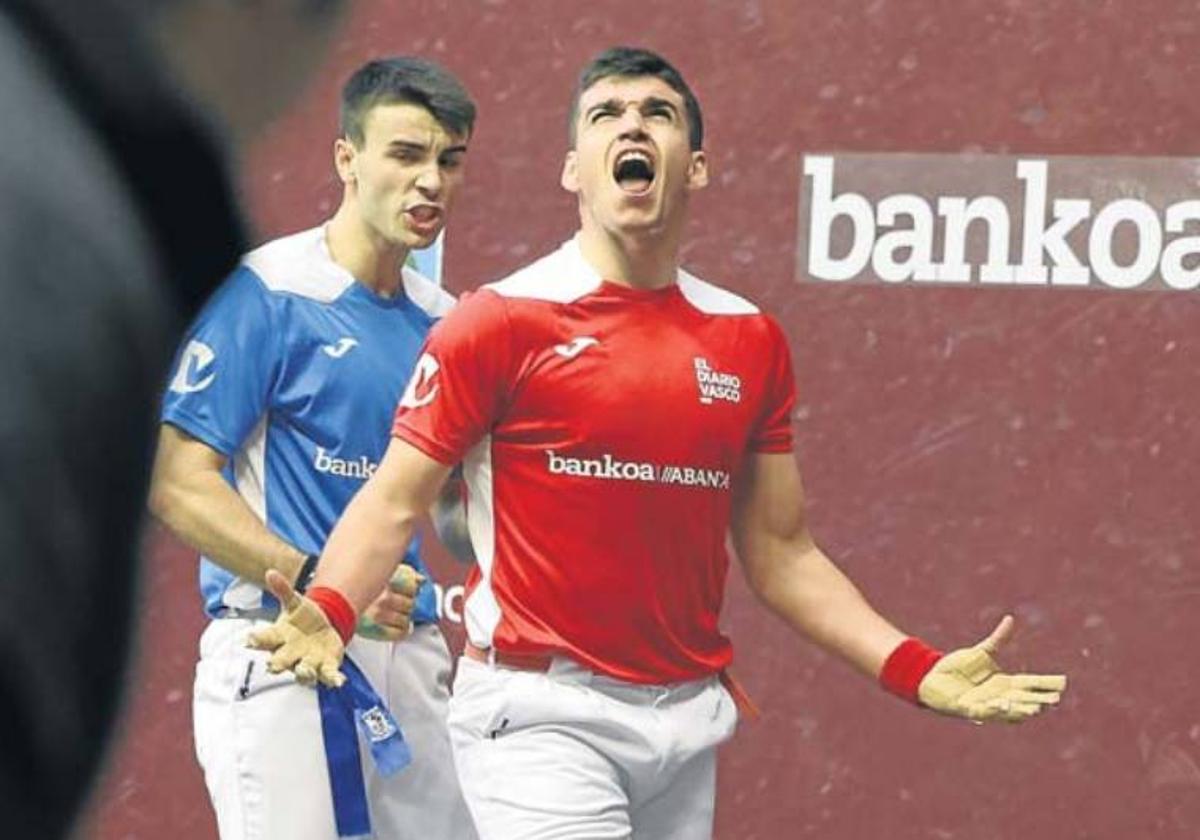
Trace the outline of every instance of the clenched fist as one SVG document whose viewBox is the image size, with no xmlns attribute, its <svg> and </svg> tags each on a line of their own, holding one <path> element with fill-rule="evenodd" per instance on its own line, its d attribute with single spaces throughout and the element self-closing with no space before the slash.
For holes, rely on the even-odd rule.
<svg viewBox="0 0 1200 840">
<path fill-rule="evenodd" d="M 359 617 L 356 633 L 367 638 L 390 641 L 398 641 L 407 637 L 412 629 L 412 613 L 414 609 L 418 590 L 425 578 L 411 566 L 400 564 L 383 593 Z"/>
</svg>

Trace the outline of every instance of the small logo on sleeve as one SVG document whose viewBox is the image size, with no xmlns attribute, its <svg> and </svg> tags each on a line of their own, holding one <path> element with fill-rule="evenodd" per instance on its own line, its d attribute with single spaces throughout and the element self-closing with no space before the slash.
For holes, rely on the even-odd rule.
<svg viewBox="0 0 1200 840">
<path fill-rule="evenodd" d="M 215 371 L 208 372 L 215 359 L 215 353 L 211 347 L 201 341 L 194 340 L 189 341 L 182 354 L 177 371 L 169 386 L 172 392 L 184 394 L 202 391 L 210 385 L 215 378 Z"/>
<path fill-rule="evenodd" d="M 738 404 L 741 399 L 741 380 L 737 375 L 712 369 L 708 361 L 702 357 L 694 357 L 694 368 L 699 391 L 699 401 L 703 404 L 712 404 L 714 400 L 720 400 Z"/>
<path fill-rule="evenodd" d="M 413 374 L 400 401 L 402 407 L 413 409 L 427 405 L 435 399 L 439 387 L 435 380 L 440 366 L 436 359 L 428 353 L 424 353 L 418 360 L 415 366 Z"/>
</svg>

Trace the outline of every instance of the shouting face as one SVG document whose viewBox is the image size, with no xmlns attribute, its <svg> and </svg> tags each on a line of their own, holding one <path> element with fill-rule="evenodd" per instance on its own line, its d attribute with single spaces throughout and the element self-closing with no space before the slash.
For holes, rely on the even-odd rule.
<svg viewBox="0 0 1200 840">
<path fill-rule="evenodd" d="M 657 233 L 682 224 L 690 192 L 707 184 L 707 163 L 704 151 L 690 149 L 686 110 L 682 96 L 663 80 L 653 76 L 616 76 L 601 79 L 581 94 L 575 121 L 575 148 L 568 152 L 562 176 L 563 187 L 579 196 L 584 226 L 595 225 L 615 234 Z"/>
<path fill-rule="evenodd" d="M 393 247 L 417 249 L 429 246 L 441 231 L 462 180 L 466 138 L 449 132 L 423 106 L 407 103 L 377 105 L 367 114 L 361 147 L 344 138 L 338 140 L 337 161 L 340 176 L 353 192 L 362 220 L 372 236 Z"/>
</svg>

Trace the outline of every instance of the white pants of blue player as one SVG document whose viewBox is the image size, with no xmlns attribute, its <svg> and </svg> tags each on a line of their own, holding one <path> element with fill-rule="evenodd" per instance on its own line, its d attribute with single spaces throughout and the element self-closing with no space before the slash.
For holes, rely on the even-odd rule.
<svg viewBox="0 0 1200 840">
<path fill-rule="evenodd" d="M 296 684 L 291 674 L 273 675 L 266 672 L 266 654 L 244 648 L 248 632 L 264 623 L 242 619 L 214 619 L 202 636 L 194 690 L 194 725 L 197 753 L 214 808 L 221 840 L 337 840 L 316 690 Z M 418 626 L 411 637 L 397 644 L 354 638 L 348 652 L 390 708 L 412 750 L 413 763 L 389 779 L 377 774 L 365 744 L 359 746 L 374 837 L 390 840 L 470 840 L 475 836 L 455 775 L 445 721 L 451 660 L 443 636 L 436 626 Z"/>
</svg>

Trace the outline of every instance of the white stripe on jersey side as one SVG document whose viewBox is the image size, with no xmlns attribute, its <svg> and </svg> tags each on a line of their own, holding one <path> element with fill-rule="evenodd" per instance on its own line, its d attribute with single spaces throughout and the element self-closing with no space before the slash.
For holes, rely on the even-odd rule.
<svg viewBox="0 0 1200 840">
<path fill-rule="evenodd" d="M 265 475 L 265 450 L 267 419 L 264 415 L 245 441 L 241 450 L 235 453 L 233 462 L 235 485 L 238 493 L 261 521 L 266 522 Z M 261 608 L 263 592 L 259 587 L 236 577 L 222 596 L 222 603 L 229 608 L 252 610 Z"/>
<path fill-rule="evenodd" d="M 504 279 L 485 286 L 504 297 L 536 299 L 560 303 L 568 303 L 582 298 L 600 286 L 602 279 L 581 254 L 577 235 L 552 253 L 546 255 Z M 740 315 L 757 314 L 760 310 L 751 302 L 731 292 L 702 280 L 680 268 L 677 279 L 681 294 L 691 305 L 705 314 L 720 315 Z"/>
<path fill-rule="evenodd" d="M 464 476 L 467 486 L 468 529 L 479 569 L 481 578 L 464 605 L 464 621 L 470 642 L 481 648 L 490 648 L 495 630 L 501 618 L 501 611 L 492 589 L 491 578 L 495 555 L 495 526 L 492 467 L 491 460 L 491 435 L 485 437 L 469 450 L 463 460 Z"/>
</svg>

